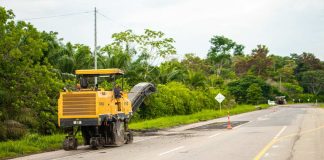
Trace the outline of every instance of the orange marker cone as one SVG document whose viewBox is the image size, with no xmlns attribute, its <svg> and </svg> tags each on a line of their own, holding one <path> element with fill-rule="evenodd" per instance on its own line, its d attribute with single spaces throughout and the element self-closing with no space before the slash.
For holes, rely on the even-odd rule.
<svg viewBox="0 0 324 160">
<path fill-rule="evenodd" d="M 230 120 L 229 110 L 228 112 L 228 120 L 227 129 L 232 129 L 231 123 Z"/>
</svg>

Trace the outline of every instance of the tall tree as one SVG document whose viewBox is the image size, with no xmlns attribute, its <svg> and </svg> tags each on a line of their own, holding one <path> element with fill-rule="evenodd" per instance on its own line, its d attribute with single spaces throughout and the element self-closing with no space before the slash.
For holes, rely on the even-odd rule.
<svg viewBox="0 0 324 160">
<path fill-rule="evenodd" d="M 173 60 L 162 63 L 159 67 L 159 75 L 157 76 L 159 80 L 159 83 L 165 84 L 169 82 L 174 81 L 184 82 L 184 80 L 186 76 L 188 71 L 186 69 L 178 60 L 174 59 Z"/>
<path fill-rule="evenodd" d="M 316 70 L 324 69 L 324 67 L 321 62 L 320 59 L 316 58 L 313 53 L 311 53 L 303 52 L 303 53 L 299 55 L 297 54 L 291 54 L 291 56 L 295 61 L 297 65 L 296 69 L 295 70 L 296 74 L 298 74 L 305 71 Z"/>
<path fill-rule="evenodd" d="M 207 59 L 217 68 L 216 74 L 219 76 L 224 65 L 229 64 L 231 63 L 230 58 L 231 58 L 231 54 L 236 55 L 243 55 L 243 51 L 244 47 L 243 45 L 238 44 L 232 40 L 223 36 L 215 36 L 211 38 L 210 42 L 212 46 L 211 46 L 209 51 L 207 55 Z"/>
<path fill-rule="evenodd" d="M 265 76 L 269 75 L 267 73 L 272 64 L 272 63 L 271 59 L 266 55 L 269 53 L 269 49 L 264 45 L 257 45 L 257 48 L 252 50 L 250 63 L 252 71 L 257 75 L 260 76 Z"/>
<path fill-rule="evenodd" d="M 75 64 L 74 69 L 88 69 L 93 68 L 93 60 L 94 60 L 91 54 L 91 50 L 90 47 L 82 44 L 77 44 L 72 47 L 74 48 L 73 55 L 74 62 Z"/>
<path fill-rule="evenodd" d="M 43 53 L 49 45 L 46 40 L 42 39 L 42 34 L 30 24 L 22 21 L 15 22 L 12 11 L 6 11 L 4 8 L 0 7 L 0 74 L 0 88 L 3 97 L 0 98 L 0 120 L 15 121 L 24 125 L 34 131 L 38 131 L 42 133 L 51 133 L 55 130 L 56 118 L 56 109 L 57 97 L 62 84 L 55 73 L 51 72 L 52 68 L 46 61 Z"/>
<path fill-rule="evenodd" d="M 169 55 L 176 54 L 175 46 L 174 48 L 173 44 L 174 42 L 173 38 L 166 38 L 164 33 L 160 31 L 154 31 L 149 29 L 145 29 L 144 34 L 138 35 L 134 33 L 130 30 L 123 32 L 113 34 L 113 38 L 114 40 L 113 44 L 118 44 L 123 48 L 130 54 L 140 54 L 137 64 L 142 64 L 143 69 L 143 76 L 144 80 L 150 80 L 149 74 L 154 71 L 157 71 L 156 67 L 152 67 L 152 65 L 156 65 Z"/>
<path fill-rule="evenodd" d="M 307 71 L 302 73 L 301 79 L 301 83 L 305 88 L 307 90 L 311 93 L 315 95 L 317 95 L 321 92 L 324 91 L 324 70 L 316 70 L 314 71 Z"/>
<path fill-rule="evenodd" d="M 192 53 L 188 53 L 190 54 L 185 54 L 185 56 L 183 60 L 181 62 L 182 65 L 189 70 L 197 71 L 201 71 L 207 74 L 208 73 L 213 73 L 209 70 L 211 70 L 211 66 L 209 64 L 205 59 L 201 59 L 200 57 L 196 56 Z"/>
<path fill-rule="evenodd" d="M 282 68 L 278 69 L 278 75 L 281 80 L 282 81 L 284 82 L 297 83 L 296 78 L 294 74 L 295 69 L 297 65 L 296 66 L 295 61 L 291 60 L 286 60 L 285 63 L 286 63 Z"/>
<path fill-rule="evenodd" d="M 99 64 L 100 68 L 116 68 L 127 69 L 131 62 L 131 58 L 132 54 L 128 54 L 130 53 L 128 51 L 123 49 L 121 46 L 112 44 L 108 44 L 102 48 L 100 53 L 99 56 Z"/>
<path fill-rule="evenodd" d="M 245 75 L 247 73 L 251 66 L 250 61 L 251 57 L 249 56 L 235 56 L 235 58 L 234 56 L 232 60 L 233 62 L 233 66 L 232 66 L 236 74 L 236 75 L 241 76 Z"/>
</svg>

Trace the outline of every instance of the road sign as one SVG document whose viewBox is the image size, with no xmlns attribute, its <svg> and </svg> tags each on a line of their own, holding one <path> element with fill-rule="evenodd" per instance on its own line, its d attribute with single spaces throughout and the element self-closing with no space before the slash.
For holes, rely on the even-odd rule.
<svg viewBox="0 0 324 160">
<path fill-rule="evenodd" d="M 224 96 L 220 93 L 218 94 L 217 95 L 215 98 L 219 103 L 223 103 L 222 102 L 225 98 L 225 96 Z"/>
<path fill-rule="evenodd" d="M 222 102 L 225 98 L 225 96 L 224 96 L 220 93 L 219 92 L 215 98 L 219 103 L 220 107 L 220 112 L 221 110 L 221 104 Z"/>
</svg>

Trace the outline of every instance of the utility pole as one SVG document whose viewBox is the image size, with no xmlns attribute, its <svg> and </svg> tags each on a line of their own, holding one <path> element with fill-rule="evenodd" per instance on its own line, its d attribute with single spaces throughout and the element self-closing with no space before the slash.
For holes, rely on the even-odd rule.
<svg viewBox="0 0 324 160">
<path fill-rule="evenodd" d="M 280 79 L 279 86 L 279 90 L 281 93 L 282 88 L 282 84 L 281 73 L 279 75 Z"/>
<path fill-rule="evenodd" d="M 94 68 L 97 69 L 97 55 L 96 51 L 97 47 L 97 11 L 95 6 L 94 11 L 94 52 L 93 50 L 94 56 Z M 95 77 L 95 85 L 97 85 L 97 77 Z"/>
</svg>

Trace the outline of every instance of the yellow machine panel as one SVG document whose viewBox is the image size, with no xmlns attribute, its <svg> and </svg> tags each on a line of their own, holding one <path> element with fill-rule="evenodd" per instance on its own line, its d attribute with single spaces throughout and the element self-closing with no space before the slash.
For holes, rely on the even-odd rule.
<svg viewBox="0 0 324 160">
<path fill-rule="evenodd" d="M 104 75 L 119 74 L 123 74 L 125 73 L 121 70 L 116 68 L 111 68 L 113 69 L 105 69 L 89 70 L 76 70 L 76 74 L 79 75 Z"/>
<path fill-rule="evenodd" d="M 97 114 L 96 105 L 96 93 L 85 93 L 83 94 L 63 94 L 62 99 L 63 97 L 63 110 L 62 115 L 65 116 L 73 116 L 91 115 L 95 115 Z"/>
<path fill-rule="evenodd" d="M 132 112 L 131 102 L 128 99 L 127 93 L 123 93 L 123 97 L 118 99 L 114 98 L 113 91 L 81 91 L 79 92 L 61 92 L 58 105 L 58 122 L 60 127 L 60 119 L 69 118 L 80 118 L 78 119 L 87 118 L 98 118 L 102 115 L 107 115 L 111 116 L 120 114 L 128 117 Z"/>
</svg>

